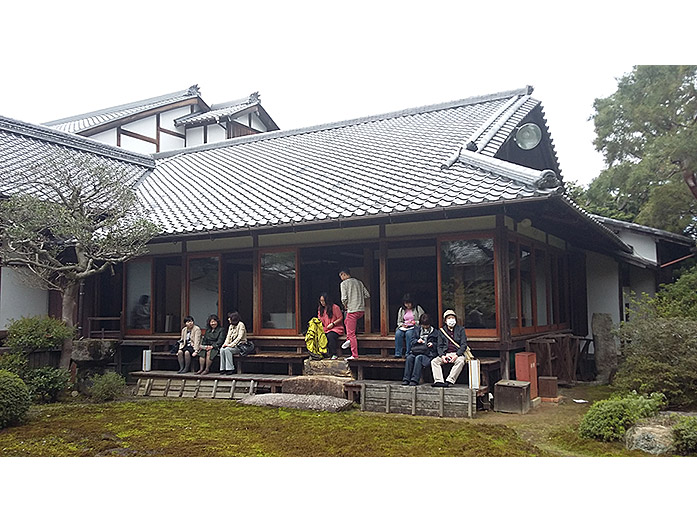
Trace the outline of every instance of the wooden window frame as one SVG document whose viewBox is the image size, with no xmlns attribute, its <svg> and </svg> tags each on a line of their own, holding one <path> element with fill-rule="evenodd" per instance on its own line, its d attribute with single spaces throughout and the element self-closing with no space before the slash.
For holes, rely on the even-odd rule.
<svg viewBox="0 0 697 523">
<path fill-rule="evenodd" d="M 493 239 L 494 253 L 493 268 L 495 308 L 496 316 L 496 329 L 479 329 L 465 328 L 468 338 L 499 340 L 501 337 L 501 318 L 499 298 L 499 285 L 497 272 L 496 268 L 500 257 L 498 251 L 498 242 L 496 238 L 496 231 L 489 231 L 475 232 L 460 234 L 439 236 L 436 238 L 437 242 L 437 271 L 438 315 L 437 322 L 439 326 L 442 325 L 442 316 L 444 312 L 443 306 L 442 285 L 442 263 L 441 246 L 443 242 L 466 240 L 485 239 Z M 464 326 L 464 317 L 461 324 Z"/>
</svg>

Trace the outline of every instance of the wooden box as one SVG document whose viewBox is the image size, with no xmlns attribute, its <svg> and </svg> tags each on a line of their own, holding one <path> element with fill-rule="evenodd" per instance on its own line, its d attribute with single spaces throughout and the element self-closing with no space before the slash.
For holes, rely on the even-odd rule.
<svg viewBox="0 0 697 523">
<path fill-rule="evenodd" d="M 539 384 L 539 389 L 540 397 L 547 398 L 556 398 L 558 395 L 558 388 L 557 377 L 551 376 L 541 376 L 538 378 Z"/>
<path fill-rule="evenodd" d="M 530 398 L 533 399 L 538 397 L 537 375 L 537 369 L 536 354 L 533 352 L 520 352 L 515 354 L 515 365 L 516 379 L 520 381 L 526 381 L 530 382 Z"/>
<path fill-rule="evenodd" d="M 513 380 L 501 380 L 495 384 L 494 401 L 494 410 L 498 412 L 526 414 L 530 409 L 531 402 L 530 397 L 530 382 Z"/>
<path fill-rule="evenodd" d="M 474 417 L 476 410 L 476 391 L 467 387 L 457 386 L 446 388 L 434 388 L 429 385 L 411 386 L 381 382 L 371 383 L 367 382 L 361 385 L 361 410 L 366 411 L 444 417 Z"/>
</svg>

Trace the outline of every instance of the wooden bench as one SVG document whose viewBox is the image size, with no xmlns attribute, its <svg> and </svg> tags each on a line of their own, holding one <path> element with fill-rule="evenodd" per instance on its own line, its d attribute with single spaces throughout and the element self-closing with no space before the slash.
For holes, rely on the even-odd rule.
<svg viewBox="0 0 697 523">
<path fill-rule="evenodd" d="M 232 375 L 210 375 L 201 376 L 190 373 L 182 374 L 172 371 L 131 372 L 132 377 L 138 380 L 133 395 L 159 397 L 186 397 L 210 399 L 240 399 L 234 394 L 255 394 L 259 388 L 279 393 L 282 391 L 282 383 L 290 376 L 276 375 L 248 374 Z"/>
</svg>

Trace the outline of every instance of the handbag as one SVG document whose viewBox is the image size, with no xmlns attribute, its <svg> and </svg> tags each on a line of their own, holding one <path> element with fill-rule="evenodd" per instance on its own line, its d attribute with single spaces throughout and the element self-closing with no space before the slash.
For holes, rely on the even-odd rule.
<svg viewBox="0 0 697 523">
<path fill-rule="evenodd" d="M 240 343 L 236 346 L 239 350 L 239 356 L 245 356 L 256 353 L 256 348 L 251 340 L 249 340 Z"/>
</svg>

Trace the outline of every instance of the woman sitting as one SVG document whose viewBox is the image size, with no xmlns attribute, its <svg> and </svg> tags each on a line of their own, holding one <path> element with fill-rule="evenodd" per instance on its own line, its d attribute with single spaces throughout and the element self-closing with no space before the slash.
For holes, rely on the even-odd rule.
<svg viewBox="0 0 697 523">
<path fill-rule="evenodd" d="M 404 294 L 402 301 L 402 305 L 398 311 L 397 326 L 395 333 L 395 357 L 401 357 L 408 352 L 412 340 L 414 336 L 414 327 L 419 324 L 419 319 L 424 312 L 420 305 L 415 307 L 410 294 Z"/>
<path fill-rule="evenodd" d="M 202 338 L 201 347 L 199 351 L 199 370 L 196 374 L 204 375 L 209 373 L 211 368 L 212 362 L 217 355 L 225 339 L 225 333 L 220 324 L 219 316 L 212 314 L 208 318 L 206 331 Z M 192 356 L 196 356 L 195 352 Z"/>
<path fill-rule="evenodd" d="M 177 353 L 177 357 L 179 364 L 179 369 L 178 373 L 187 373 L 190 369 L 192 354 L 198 354 L 201 343 L 201 328 L 194 324 L 194 318 L 191 316 L 186 316 L 183 320 L 185 325 L 181 332 L 181 337 L 179 341 L 179 347 Z"/>
<path fill-rule="evenodd" d="M 228 313 L 228 319 L 230 324 L 226 338 L 221 348 L 220 369 L 220 374 L 227 375 L 231 375 L 235 368 L 233 359 L 233 355 L 240 355 L 239 344 L 247 342 L 246 329 L 244 324 L 241 320 L 238 311 Z"/>
<path fill-rule="evenodd" d="M 406 357 L 405 366 L 405 370 L 402 384 L 415 386 L 419 384 L 424 366 L 430 366 L 431 361 L 437 354 L 437 348 L 438 334 L 435 328 L 431 324 L 431 317 L 427 314 L 421 314 L 419 321 L 420 325 L 416 326 L 414 330 L 414 337 Z"/>
<path fill-rule="evenodd" d="M 322 293 L 319 298 L 319 303 L 317 316 L 322 323 L 324 332 L 327 337 L 328 345 L 328 349 L 327 356 L 331 355 L 331 359 L 335 359 L 342 356 L 338 341 L 339 337 L 344 335 L 343 315 L 339 306 L 334 303 L 327 293 Z"/>
</svg>

